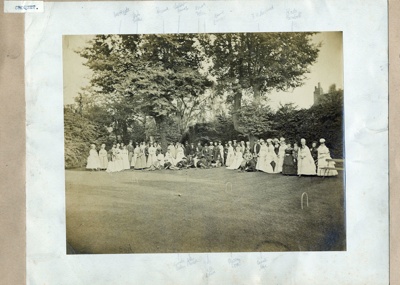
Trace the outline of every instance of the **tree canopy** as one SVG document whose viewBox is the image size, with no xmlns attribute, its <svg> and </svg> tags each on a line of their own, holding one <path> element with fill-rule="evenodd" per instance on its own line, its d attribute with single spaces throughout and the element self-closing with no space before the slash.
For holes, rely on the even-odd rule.
<svg viewBox="0 0 400 285">
<path fill-rule="evenodd" d="M 179 124 L 182 133 L 187 131 L 191 117 L 203 108 L 209 94 L 205 93 L 206 89 L 212 86 L 212 82 L 207 76 L 207 72 L 202 69 L 202 63 L 205 55 L 194 35 L 185 34 L 181 35 L 101 35 L 92 40 L 90 46 L 80 51 L 81 56 L 87 59 L 86 65 L 94 72 L 91 84 L 97 94 L 104 95 L 99 101 L 111 102 L 123 107 L 130 113 L 122 112 L 127 121 L 138 114 L 152 117 L 155 121 L 160 134 L 163 147 L 167 147 L 167 132 L 166 123 L 168 117 L 175 116 Z M 122 127 L 127 130 L 127 125 Z"/>
<path fill-rule="evenodd" d="M 320 45 L 312 43 L 312 35 L 315 33 L 290 33 L 251 33 L 229 34 L 216 34 L 212 36 L 209 45 L 209 55 L 212 59 L 213 64 L 212 73 L 217 78 L 218 86 L 218 90 L 222 93 L 227 91 L 233 102 L 233 118 L 236 130 L 240 129 L 237 111 L 241 110 L 242 96 L 243 92 L 250 92 L 253 96 L 253 105 L 259 105 L 262 97 L 273 90 L 283 91 L 302 86 L 311 65 L 316 62 L 318 55 Z"/>
</svg>

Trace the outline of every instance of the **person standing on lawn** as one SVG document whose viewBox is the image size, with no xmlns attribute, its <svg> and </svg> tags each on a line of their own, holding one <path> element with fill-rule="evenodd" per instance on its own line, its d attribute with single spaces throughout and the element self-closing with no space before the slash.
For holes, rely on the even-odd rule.
<svg viewBox="0 0 400 285">
<path fill-rule="evenodd" d="M 128 156 L 129 164 L 131 165 L 133 154 L 134 148 L 132 140 L 130 140 L 128 146 L 127 144 Z"/>
<path fill-rule="evenodd" d="M 90 146 L 89 157 L 87 158 L 87 162 L 86 169 L 94 170 L 98 170 L 100 166 L 98 153 L 96 149 L 96 145 L 95 144 L 91 144 Z"/>
<path fill-rule="evenodd" d="M 108 165 L 108 154 L 105 148 L 105 144 L 102 144 L 99 153 L 99 158 L 100 164 L 99 166 L 100 170 L 106 170 Z"/>
<path fill-rule="evenodd" d="M 325 167 L 330 168 L 334 168 L 335 166 L 335 162 L 333 161 L 327 161 L 327 159 L 331 159 L 330 152 L 328 148 L 325 144 L 325 139 L 320 139 L 320 145 L 318 148 L 318 168 L 317 175 L 320 176 L 337 176 L 338 174 L 337 170 L 333 169 L 324 169 Z"/>
<path fill-rule="evenodd" d="M 318 150 L 317 143 L 315 140 L 312 144 L 310 151 L 315 164 L 316 164 L 316 168 L 318 165 Z"/>
<path fill-rule="evenodd" d="M 296 159 L 295 159 L 293 154 L 294 150 L 291 146 L 291 145 L 289 142 L 286 146 L 283 162 L 282 170 L 282 174 L 285 175 L 297 175 Z"/>
<path fill-rule="evenodd" d="M 303 175 L 316 175 L 316 169 L 314 161 L 311 155 L 311 154 L 310 150 L 306 144 L 306 141 L 303 137 L 301 140 L 301 145 L 299 149 L 298 156 L 298 175 L 299 177 Z"/>
</svg>

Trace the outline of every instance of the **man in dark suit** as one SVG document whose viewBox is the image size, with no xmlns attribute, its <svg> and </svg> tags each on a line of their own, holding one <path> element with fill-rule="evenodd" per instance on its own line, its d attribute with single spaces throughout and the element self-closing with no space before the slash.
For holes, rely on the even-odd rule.
<svg viewBox="0 0 400 285">
<path fill-rule="evenodd" d="M 252 150 L 253 156 L 256 161 L 258 156 L 258 155 L 260 151 L 261 143 L 260 145 L 260 140 L 258 139 L 254 145 L 254 146 Z"/>
</svg>

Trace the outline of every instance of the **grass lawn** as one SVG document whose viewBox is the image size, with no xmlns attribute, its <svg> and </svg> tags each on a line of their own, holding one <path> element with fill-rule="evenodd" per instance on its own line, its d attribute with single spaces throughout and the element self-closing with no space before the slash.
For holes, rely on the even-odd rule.
<svg viewBox="0 0 400 285">
<path fill-rule="evenodd" d="M 313 177 L 289 177 L 278 174 L 252 173 L 240 173 L 222 168 L 204 170 L 194 169 L 175 171 L 168 170 L 156 171 L 143 171 L 133 170 L 112 174 L 79 170 L 66 170 L 66 213 L 67 241 L 76 253 L 86 254 L 103 253 L 156 253 L 203 252 L 288 251 L 338 251 L 346 249 L 344 187 L 342 172 L 338 177 L 329 178 Z M 309 207 L 301 208 L 301 194 L 307 192 L 309 199 Z"/>
</svg>

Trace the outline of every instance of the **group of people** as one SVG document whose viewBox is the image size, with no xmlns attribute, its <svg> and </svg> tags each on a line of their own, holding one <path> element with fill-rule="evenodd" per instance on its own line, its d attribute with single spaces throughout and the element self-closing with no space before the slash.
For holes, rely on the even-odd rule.
<svg viewBox="0 0 400 285">
<path fill-rule="evenodd" d="M 187 168 L 199 168 L 204 169 L 218 167 L 226 167 L 226 169 L 250 172 L 259 171 L 269 173 L 280 173 L 284 175 L 305 175 L 334 176 L 338 174 L 334 167 L 334 162 L 330 160 L 330 152 L 325 143 L 325 139 L 320 139 L 318 147 L 316 141 L 312 143 L 311 150 L 306 144 L 306 140 L 301 138 L 300 145 L 287 143 L 284 138 L 276 139 L 258 140 L 252 145 L 247 141 L 229 141 L 223 145 L 221 141 L 195 144 L 186 142 L 185 144 L 171 142 L 167 147 L 167 151 L 163 152 L 161 145 L 156 142 L 143 142 L 134 144 L 131 140 L 127 145 L 120 143 L 114 144 L 110 150 L 105 149 L 104 143 L 98 152 L 96 146 L 92 143 L 87 163 L 86 169 L 97 170 L 104 170 L 108 172 L 117 172 L 130 169 L 149 170 L 169 169 L 176 170 Z"/>
</svg>

